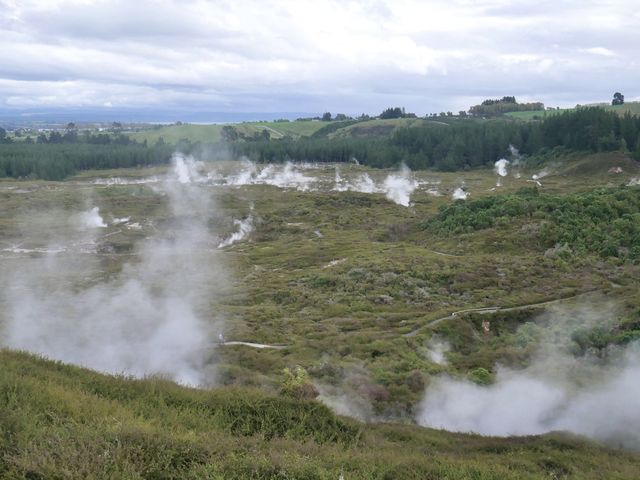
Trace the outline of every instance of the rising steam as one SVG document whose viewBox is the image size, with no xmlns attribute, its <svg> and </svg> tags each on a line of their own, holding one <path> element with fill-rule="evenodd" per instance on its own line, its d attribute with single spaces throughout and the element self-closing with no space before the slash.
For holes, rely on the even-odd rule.
<svg viewBox="0 0 640 480">
<path fill-rule="evenodd" d="M 495 162 L 494 169 L 495 173 L 501 177 L 505 177 L 508 173 L 507 168 L 510 163 L 509 161 L 503 158 Z"/>
<path fill-rule="evenodd" d="M 386 198 L 400 205 L 409 206 L 411 194 L 415 191 L 419 184 L 416 180 L 413 179 L 410 169 L 403 164 L 398 172 L 387 175 L 383 182 L 379 185 L 366 173 L 361 173 L 351 182 L 342 178 L 338 169 L 336 169 L 334 191 L 352 191 L 364 193 L 384 193 Z"/>
<path fill-rule="evenodd" d="M 468 198 L 469 194 L 464 188 L 465 187 L 459 187 L 454 190 L 452 197 L 455 200 L 465 200 Z"/>
<path fill-rule="evenodd" d="M 419 409 L 417 420 L 420 425 L 460 432 L 473 432 L 485 435 L 500 436 L 542 434 L 549 431 L 562 430 L 584 435 L 614 446 L 640 450 L 640 417 L 638 413 L 640 393 L 640 344 L 632 345 L 625 350 L 615 349 L 610 351 L 605 362 L 600 356 L 574 357 L 559 350 L 551 341 L 552 335 L 559 336 L 557 332 L 550 332 L 538 357 L 527 369 L 517 371 L 498 366 L 495 382 L 489 386 L 480 386 L 469 381 L 440 377 L 430 383 Z M 548 331 L 558 327 L 546 327 Z"/>
<path fill-rule="evenodd" d="M 251 215 L 246 218 L 242 220 L 234 220 L 234 225 L 237 229 L 237 231 L 232 233 L 232 235 L 222 241 L 218 246 L 218 248 L 223 248 L 232 245 L 237 242 L 244 240 L 252 232 L 253 228 L 253 218 Z"/>
<path fill-rule="evenodd" d="M 109 373 L 142 376 L 153 374 L 164 375 L 184 384 L 197 385 L 212 382 L 212 372 L 208 370 L 206 352 L 211 350 L 210 329 L 220 319 L 210 314 L 210 301 L 225 283 L 225 276 L 216 257 L 207 224 L 213 206 L 209 194 L 193 183 L 201 177 L 197 170 L 197 161 L 175 154 L 173 172 L 159 185 L 171 211 L 170 225 L 166 232 L 159 232 L 138 246 L 138 262 L 124 265 L 121 272 L 105 279 L 101 268 L 94 256 L 79 256 L 60 253 L 21 260 L 19 268 L 14 270 L 8 289 L 3 292 L 5 309 L 1 343 L 7 347 L 26 350 Z M 82 216 L 93 227 L 103 227 L 98 208 Z M 70 244 L 80 232 L 70 221 Z"/>
</svg>

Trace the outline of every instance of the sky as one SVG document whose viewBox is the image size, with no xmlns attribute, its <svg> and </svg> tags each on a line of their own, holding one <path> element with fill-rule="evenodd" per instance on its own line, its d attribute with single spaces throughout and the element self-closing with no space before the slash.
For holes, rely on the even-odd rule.
<svg viewBox="0 0 640 480">
<path fill-rule="evenodd" d="M 590 1 L 586 0 L 520 1 L 488 0 L 315 0 L 183 0 L 0 0 L 0 111 L 78 109 L 196 112 L 334 112 L 375 114 L 389 106 L 403 106 L 416 114 L 464 110 L 483 99 L 515 95 L 518 101 L 542 101 L 548 106 L 568 106 L 610 100 L 617 90 L 628 100 L 640 100 L 640 5 L 637 0 Z"/>
</svg>

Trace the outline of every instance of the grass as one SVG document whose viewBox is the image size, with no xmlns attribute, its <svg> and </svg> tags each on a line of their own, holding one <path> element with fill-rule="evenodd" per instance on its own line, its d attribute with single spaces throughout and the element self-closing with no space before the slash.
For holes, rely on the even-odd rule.
<svg viewBox="0 0 640 480">
<path fill-rule="evenodd" d="M 133 380 L 107 376 L 16 352 L 0 351 L 0 475 L 4 478 L 124 478 L 128 479 L 215 478 L 302 478 L 335 479 L 342 475 L 345 479 L 426 478 L 538 479 L 559 478 L 634 478 L 640 466 L 640 458 L 636 455 L 608 450 L 575 437 L 561 434 L 505 439 L 449 433 L 405 425 L 368 425 L 334 416 L 327 408 L 313 401 L 292 400 L 245 389 L 192 390 L 158 379 Z"/>
<path fill-rule="evenodd" d="M 184 125 L 173 125 L 161 126 L 128 134 L 131 138 L 141 142 L 146 140 L 149 145 L 153 145 L 161 138 L 167 143 L 174 144 L 185 138 L 191 142 L 212 143 L 217 143 L 221 141 L 222 124 L 210 125 L 182 124 Z M 260 133 L 266 129 L 274 139 L 281 138 L 287 135 L 294 137 L 309 136 L 326 124 L 325 122 L 315 121 L 296 121 L 292 122 L 246 122 L 232 125 L 239 132 L 251 137 L 255 133 Z"/>
<path fill-rule="evenodd" d="M 176 125 L 158 126 L 154 128 L 127 134 L 132 138 L 142 143 L 145 139 L 149 145 L 155 144 L 161 137 L 167 143 L 174 144 L 183 139 L 187 139 L 192 142 L 215 143 L 222 141 L 221 133 L 223 125 L 201 125 L 186 124 Z M 232 125 L 238 132 L 250 137 L 266 129 L 274 140 L 288 136 L 295 138 L 312 135 L 330 123 L 319 121 L 292 121 L 288 122 L 245 122 Z M 391 133 L 395 128 L 426 122 L 422 119 L 401 118 L 384 120 L 376 119 L 362 122 L 339 129 L 329 135 L 330 137 L 351 136 L 365 136 L 385 134 Z"/>
<path fill-rule="evenodd" d="M 396 118 L 394 119 L 374 119 L 361 122 L 339 129 L 335 132 L 329 134 L 329 138 L 337 138 L 347 136 L 360 137 L 364 137 L 384 135 L 388 135 L 398 128 L 412 126 L 414 126 L 428 122 L 423 119 L 411 118 Z"/>
</svg>

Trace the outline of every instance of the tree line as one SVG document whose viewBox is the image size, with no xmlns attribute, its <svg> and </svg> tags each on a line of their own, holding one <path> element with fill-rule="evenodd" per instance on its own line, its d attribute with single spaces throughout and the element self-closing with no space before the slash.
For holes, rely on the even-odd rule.
<svg viewBox="0 0 640 480">
<path fill-rule="evenodd" d="M 510 119 L 453 119 L 446 122 L 425 122 L 421 125 L 396 129 L 391 135 L 384 137 L 355 138 L 347 137 L 334 138 L 318 137 L 297 139 L 259 140 L 248 142 L 234 142 L 229 145 L 233 156 L 237 158 L 244 156 L 258 162 L 306 161 L 323 162 L 348 162 L 355 158 L 361 163 L 374 167 L 392 167 L 404 161 L 412 169 L 432 168 L 448 171 L 492 165 L 497 159 L 509 155 L 509 145 L 513 145 L 526 155 L 542 155 L 558 147 L 573 151 L 599 151 L 628 150 L 640 160 L 640 117 L 628 114 L 622 117 L 598 107 L 589 107 L 550 116 L 540 121 L 526 122 Z"/>
<path fill-rule="evenodd" d="M 27 178 L 34 178 L 49 180 L 60 180 L 80 170 L 122 168 L 140 166 L 164 164 L 168 163 L 174 150 L 172 146 L 162 145 L 150 147 L 139 144 L 129 144 L 125 145 L 114 143 L 107 144 L 89 143 L 36 143 L 14 142 L 7 144 L 0 145 L 0 177 Z"/>
</svg>

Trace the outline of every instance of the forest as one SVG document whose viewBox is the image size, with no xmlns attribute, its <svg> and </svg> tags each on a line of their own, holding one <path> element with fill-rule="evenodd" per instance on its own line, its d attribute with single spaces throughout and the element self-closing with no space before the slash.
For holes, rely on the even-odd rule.
<svg viewBox="0 0 640 480">
<path fill-rule="evenodd" d="M 443 171 L 453 171 L 491 165 L 498 159 L 509 154 L 509 145 L 515 146 L 523 155 L 541 155 L 558 146 L 573 151 L 611 151 L 621 149 L 633 152 L 636 158 L 640 158 L 640 144 L 638 140 L 640 132 L 640 117 L 628 114 L 622 117 L 597 107 L 590 107 L 551 116 L 541 121 L 527 122 L 504 119 L 450 119 L 437 123 L 431 122 L 415 127 L 399 128 L 387 137 L 350 138 L 346 137 L 333 138 L 323 137 L 292 139 L 240 141 L 231 144 L 233 155 L 237 158 L 244 156 L 258 162 L 306 161 L 321 162 L 347 162 L 356 159 L 359 163 L 374 167 L 393 167 L 403 162 L 412 169 L 423 169 L 432 168 Z"/>
<path fill-rule="evenodd" d="M 412 169 L 433 169 L 443 171 L 455 171 L 492 165 L 497 159 L 508 156 L 510 145 L 515 146 L 526 158 L 543 157 L 554 150 L 592 152 L 622 150 L 631 152 L 635 158 L 640 159 L 640 117 L 627 113 L 623 117 L 595 106 L 550 116 L 540 121 L 525 121 L 501 118 L 487 119 L 446 117 L 437 122 L 427 121 L 395 129 L 390 133 L 356 137 L 349 135 L 331 135 L 359 121 L 331 122 L 311 135 L 297 139 L 288 136 L 278 139 L 270 138 L 267 128 L 264 135 L 229 135 L 233 127 L 225 127 L 224 142 L 213 145 L 202 145 L 183 140 L 174 145 L 159 141 L 152 145 L 136 142 L 123 134 L 78 134 L 73 131 L 40 134 L 35 141 L 10 141 L 6 138 L 0 145 L 0 177 L 29 178 L 60 180 L 80 170 L 114 168 L 166 164 L 175 149 L 187 153 L 203 150 L 218 155 L 229 152 L 234 159 L 246 157 L 260 163 L 292 161 L 327 162 L 357 162 L 371 167 L 388 168 L 404 163 Z"/>
</svg>

